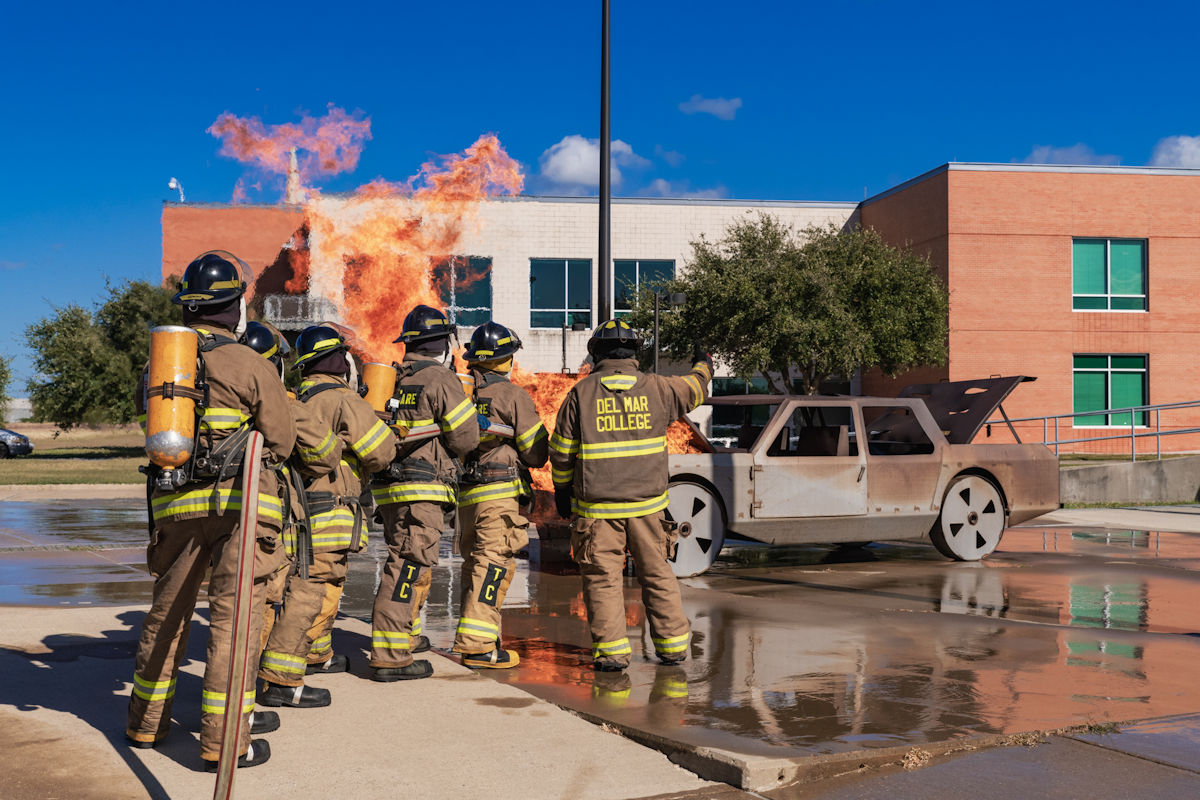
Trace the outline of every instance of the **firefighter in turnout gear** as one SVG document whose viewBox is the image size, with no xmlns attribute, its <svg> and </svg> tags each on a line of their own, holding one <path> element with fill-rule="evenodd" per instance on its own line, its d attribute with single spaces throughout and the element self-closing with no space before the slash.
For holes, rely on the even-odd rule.
<svg viewBox="0 0 1200 800">
<path fill-rule="evenodd" d="M 518 337 L 503 326 L 490 321 L 475 330 L 464 354 L 475 383 L 475 404 L 481 430 L 479 446 L 466 457 L 458 494 L 459 522 L 459 549 L 463 557 L 461 613 L 452 650 L 463 654 L 462 663 L 469 668 L 510 668 L 520 663 L 517 654 L 500 646 L 500 612 L 515 569 L 514 554 L 528 543 L 528 520 L 520 514 L 520 505 L 532 499 L 528 470 L 545 465 L 548 455 L 548 437 L 534 403 L 525 390 L 512 384 L 507 377 L 513 366 L 513 356 L 522 345 Z"/>
<path fill-rule="evenodd" d="M 420 304 L 407 315 L 399 339 L 406 347 L 394 397 L 394 429 L 400 440 L 395 460 L 372 480 L 372 493 L 383 520 L 388 556 L 373 607 L 371 657 L 372 679 L 385 682 L 429 677 L 433 668 L 427 660 L 413 661 L 413 626 L 428 593 L 431 568 L 437 563 L 445 513 L 454 507 L 455 458 L 461 459 L 479 446 L 479 431 L 473 401 L 467 397 L 456 373 L 446 367 L 453 328 L 442 312 Z"/>
<path fill-rule="evenodd" d="M 325 562 L 318 562 L 312 551 L 311 526 L 301 494 L 306 485 L 333 472 L 343 458 L 342 443 L 324 419 L 308 406 L 289 394 L 290 406 L 297 428 L 297 441 L 292 456 L 280 472 L 288 488 L 290 520 L 284 531 L 284 543 L 289 559 L 268 581 L 267 604 L 261 641 L 260 677 L 289 688 L 285 691 L 275 690 L 272 684 L 258 696 L 264 705 L 320 706 L 329 704 L 329 691 L 302 686 L 308 648 L 307 627 L 321 610 L 324 593 L 324 580 L 316 574 Z M 283 355 L 288 352 L 286 341 L 274 331 L 261 323 L 250 322 L 243 341 L 276 365 L 282 377 Z M 292 648 L 301 650 L 299 656 L 282 650 L 293 640 L 304 640 Z M 282 601 L 285 608 L 277 620 L 273 605 Z M 298 671 L 299 682 L 293 681 Z M 302 566 L 295 559 L 304 559 Z"/>
<path fill-rule="evenodd" d="M 214 772 L 220 752 L 225 712 L 252 714 L 255 698 L 252 668 L 241 693 L 225 697 L 231 653 L 241 503 L 257 502 L 258 519 L 254 569 L 253 608 L 263 607 L 267 580 L 285 557 L 280 538 L 283 510 L 276 473 L 270 468 L 288 457 L 297 436 L 284 388 L 271 364 L 235 340 L 245 326 L 243 264 L 230 254 L 216 250 L 199 257 L 188 266 L 174 302 L 183 306 L 183 322 L 199 336 L 205 402 L 197 402 L 196 447 L 190 459 L 178 472 L 184 483 L 170 486 L 153 467 L 147 471 L 152 531 L 146 559 L 154 581 L 151 606 L 142 624 L 125 734 L 134 747 L 154 747 L 168 735 L 179 664 L 185 653 L 191 617 L 206 571 L 211 567 L 208 585 L 210 631 L 201 699 L 200 754 Z M 243 443 L 253 428 L 265 437 L 264 462 L 256 498 L 241 496 Z M 264 763 L 271 755 L 267 742 L 249 736 L 278 727 L 278 721 L 251 717 L 237 750 L 239 767 Z M 144 380 L 135 394 L 140 409 L 145 407 L 148 394 L 164 387 L 146 387 Z M 251 614 L 250 641 L 257 644 L 262 614 Z"/>
<path fill-rule="evenodd" d="M 309 327 L 298 336 L 296 365 L 303 379 L 299 387 L 299 403 L 333 432 L 314 452 L 302 450 L 299 455 L 317 457 L 334 448 L 341 450 L 340 464 L 326 475 L 309 478 L 301 488 L 312 545 L 312 562 L 306 579 L 294 574 L 289 581 L 282 614 L 266 644 L 259 674 L 266 684 L 259 701 L 268 706 L 316 707 L 330 704 L 330 691 L 304 685 L 313 634 L 323 635 L 331 628 L 347 573 L 349 552 L 359 552 L 366 544 L 365 516 L 360 503 L 365 477 L 389 464 L 395 455 L 395 437 L 358 393 L 354 361 L 345 340 L 336 329 L 325 325 Z M 333 655 L 314 672 L 344 672 L 347 668 L 347 657 Z M 336 599 L 333 603 L 326 602 L 331 593 Z"/>
<path fill-rule="evenodd" d="M 627 637 L 622 575 L 627 547 L 633 557 L 656 653 L 664 664 L 676 664 L 687 658 L 690 626 L 682 610 L 679 586 L 668 561 L 676 545 L 675 525 L 666 519 L 668 460 L 665 434 L 670 423 L 705 402 L 712 373 L 711 359 L 697 347 L 690 373 L 676 378 L 639 372 L 636 357 L 641 343 L 635 332 L 620 320 L 610 320 L 597 327 L 587 345 L 596 369 L 572 388 L 560 408 L 549 445 L 557 509 L 562 517 L 573 516 L 571 543 L 573 557 L 579 565 L 593 645 L 593 668 L 602 671 L 624 670 L 630 662 L 633 649 Z"/>
</svg>

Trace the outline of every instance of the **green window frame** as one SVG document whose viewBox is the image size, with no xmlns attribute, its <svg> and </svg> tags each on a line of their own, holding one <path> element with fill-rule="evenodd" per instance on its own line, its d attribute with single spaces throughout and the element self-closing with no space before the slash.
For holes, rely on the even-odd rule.
<svg viewBox="0 0 1200 800">
<path fill-rule="evenodd" d="M 490 320 L 492 315 L 492 288 L 491 284 L 492 262 L 491 257 L 467 256 L 452 256 L 434 264 L 431 271 L 433 283 L 442 298 L 443 305 L 451 323 L 463 327 L 472 327 L 484 324 Z"/>
<path fill-rule="evenodd" d="M 1073 412 L 1100 411 L 1149 405 L 1148 356 L 1144 354 L 1075 354 L 1073 364 Z M 1148 425 L 1148 411 L 1132 412 L 1127 411 L 1122 413 L 1094 414 L 1073 417 L 1073 427 L 1127 427 L 1132 423 L 1140 427 Z"/>
<path fill-rule="evenodd" d="M 1077 311 L 1147 311 L 1148 241 L 1143 239 L 1075 238 L 1072 242 L 1072 308 Z"/>
<path fill-rule="evenodd" d="M 614 316 L 621 317 L 631 313 L 637 294 L 642 288 L 643 283 L 660 283 L 667 280 L 673 280 L 675 276 L 675 261 L 666 259 L 619 259 L 614 261 L 613 281 L 614 285 Z"/>
<path fill-rule="evenodd" d="M 589 329 L 592 325 L 592 259 L 542 258 L 530 258 L 530 328 L 560 328 L 564 325 L 571 327 L 579 323 Z"/>
</svg>

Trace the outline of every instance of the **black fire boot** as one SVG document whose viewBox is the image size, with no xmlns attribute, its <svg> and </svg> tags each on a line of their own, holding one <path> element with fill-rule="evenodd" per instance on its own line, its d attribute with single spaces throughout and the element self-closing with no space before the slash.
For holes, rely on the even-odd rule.
<svg viewBox="0 0 1200 800">
<path fill-rule="evenodd" d="M 346 655 L 338 654 L 332 656 L 329 660 L 319 663 L 309 664 L 306 669 L 306 675 L 319 674 L 342 673 L 348 671 L 348 658 Z"/>
<path fill-rule="evenodd" d="M 428 637 L 424 635 L 417 635 L 411 638 L 410 652 L 415 654 L 429 651 L 431 648 L 431 643 Z"/>
<path fill-rule="evenodd" d="M 593 669 L 598 672 L 620 672 L 626 669 L 627 665 L 621 663 L 613 660 L 601 658 L 602 659 L 595 659 L 593 663 Z"/>
<path fill-rule="evenodd" d="M 250 733 L 254 735 L 268 733 L 279 729 L 280 725 L 280 719 L 278 713 L 270 711 L 255 711 L 251 713 L 250 722 Z"/>
<path fill-rule="evenodd" d="M 266 740 L 251 740 L 248 752 L 237 760 L 237 767 L 240 768 L 257 766 L 269 760 L 270 756 L 270 747 Z M 219 760 L 205 761 L 205 768 L 207 772 L 217 772 Z"/>
<path fill-rule="evenodd" d="M 482 669 L 486 668 L 499 669 L 515 668 L 520 662 L 519 656 L 514 651 L 495 648 L 490 652 L 478 654 L 463 654 L 461 664 L 472 669 Z"/>
<path fill-rule="evenodd" d="M 330 690 L 303 685 L 294 687 L 285 686 L 264 681 L 265 688 L 258 697 L 258 704 L 273 707 L 283 706 L 299 708 L 308 708 L 329 706 L 331 702 Z"/>
<path fill-rule="evenodd" d="M 155 747 L 164 740 L 146 741 L 139 741 L 131 738 L 127 735 L 126 740 L 129 747 L 136 749 L 151 749 Z"/>
<path fill-rule="evenodd" d="M 371 680 L 382 682 L 388 682 L 426 678 L 432 676 L 433 668 L 428 660 L 415 660 L 409 665 L 401 667 L 372 668 Z"/>
</svg>

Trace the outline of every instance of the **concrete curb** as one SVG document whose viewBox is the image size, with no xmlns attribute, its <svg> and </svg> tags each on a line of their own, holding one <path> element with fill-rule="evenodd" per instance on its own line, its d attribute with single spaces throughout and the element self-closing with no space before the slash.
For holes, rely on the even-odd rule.
<svg viewBox="0 0 1200 800">
<path fill-rule="evenodd" d="M 567 708 L 572 713 L 588 721 L 619 733 L 637 743 L 663 752 L 673 762 L 706 780 L 719 781 L 749 792 L 769 791 L 794 784 L 818 781 L 860 771 L 910 763 L 917 769 L 933 758 L 958 753 L 985 749 L 1038 743 L 1053 735 L 1067 736 L 1086 732 L 1086 726 L 1047 731 L 969 736 L 938 742 L 882 748 L 861 749 L 838 753 L 776 758 L 751 756 L 721 749 L 692 745 L 648 732 L 589 713 Z M 1132 723 L 1111 723 L 1119 726 Z"/>
</svg>

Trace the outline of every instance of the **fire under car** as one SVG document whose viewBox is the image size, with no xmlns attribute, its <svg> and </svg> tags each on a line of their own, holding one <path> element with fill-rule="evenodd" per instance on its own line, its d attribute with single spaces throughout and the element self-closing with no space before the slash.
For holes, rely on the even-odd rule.
<svg viewBox="0 0 1200 800">
<path fill-rule="evenodd" d="M 1020 376 L 911 386 L 895 398 L 844 396 L 748 395 L 711 398 L 713 436 L 707 437 L 692 423 L 692 448 L 702 452 L 670 455 L 669 515 L 678 525 L 679 543 L 673 566 L 679 577 L 701 574 L 713 564 L 728 537 L 775 545 L 928 539 L 948 559 L 976 561 L 995 551 L 1005 528 L 1059 508 L 1058 460 L 1044 444 L 1022 444 L 1010 424 L 1014 444 L 973 443 L 977 434 L 1017 385 L 1035 378 Z"/>
</svg>

